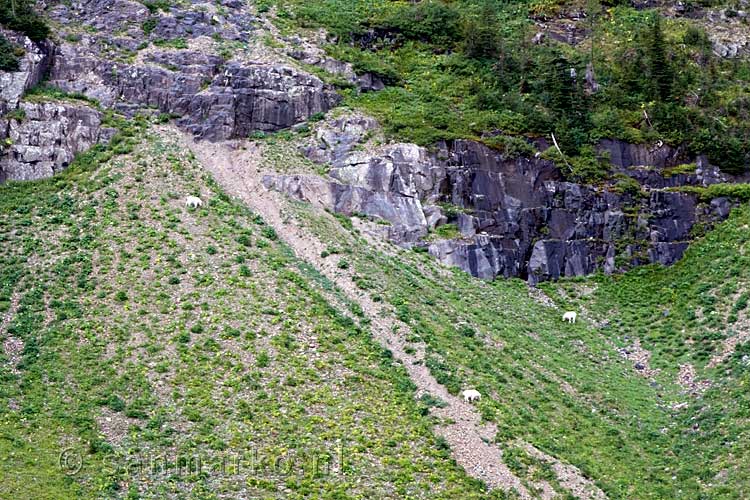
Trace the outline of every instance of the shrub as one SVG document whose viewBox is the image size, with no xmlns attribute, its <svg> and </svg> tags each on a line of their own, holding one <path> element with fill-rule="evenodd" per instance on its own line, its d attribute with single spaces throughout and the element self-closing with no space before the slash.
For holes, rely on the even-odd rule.
<svg viewBox="0 0 750 500">
<path fill-rule="evenodd" d="M 30 0 L 0 0 L 0 23 L 12 30 L 21 32 L 34 41 L 39 41 L 43 40 L 49 36 L 50 30 L 45 22 L 35 11 L 33 7 L 34 2 Z"/>
<path fill-rule="evenodd" d="M 615 177 L 617 181 L 612 190 L 617 193 L 622 194 L 628 194 L 632 196 L 637 196 L 641 194 L 641 186 L 636 180 L 631 177 L 624 174 L 616 174 Z"/>
<path fill-rule="evenodd" d="M 687 45 L 696 47 L 701 48 L 711 48 L 711 42 L 705 30 L 699 27 L 690 25 L 687 30 L 683 37 L 683 42 Z"/>
<path fill-rule="evenodd" d="M 142 25 L 142 29 L 146 35 L 149 35 L 155 28 L 157 24 L 157 19 L 154 17 L 150 17 L 145 21 L 144 21 Z"/>
<path fill-rule="evenodd" d="M 454 239 L 460 237 L 460 232 L 456 224 L 452 223 L 448 223 L 440 226 L 435 229 L 433 234 L 439 238 L 448 239 Z"/>
<path fill-rule="evenodd" d="M 145 6 L 147 7 L 152 14 L 156 13 L 160 10 L 166 12 L 168 12 L 171 6 L 171 2 L 168 0 L 146 0 L 141 2 Z"/>
<path fill-rule="evenodd" d="M 467 13 L 463 18 L 461 28 L 462 50 L 465 55 L 470 58 L 481 59 L 491 59 L 496 57 L 500 51 L 501 37 L 500 39 L 501 28 L 495 12 L 488 6 L 482 9 Z"/>
<path fill-rule="evenodd" d="M 6 114 L 4 118 L 8 120 L 14 120 L 19 121 L 19 122 L 24 120 L 26 116 L 26 111 L 22 108 L 18 108 L 16 109 L 11 111 Z"/>
<path fill-rule="evenodd" d="M 260 368 L 264 368 L 269 366 L 270 364 L 270 356 L 264 351 L 258 354 L 256 362 L 258 367 Z"/>
<path fill-rule="evenodd" d="M 177 49 L 188 49 L 188 44 L 184 38 L 177 38 L 173 39 L 160 39 L 154 41 L 154 45 L 161 47 L 165 47 Z"/>
<path fill-rule="evenodd" d="M 0 71 L 17 71 L 19 68 L 19 58 L 15 52 L 15 47 L 0 33 Z"/>
<path fill-rule="evenodd" d="M 278 239 L 278 236 L 276 232 L 272 227 L 268 226 L 265 226 L 261 231 L 262 235 L 270 240 L 274 241 Z"/>
<path fill-rule="evenodd" d="M 408 39 L 432 43 L 442 48 L 448 48 L 457 41 L 460 33 L 460 28 L 459 24 L 460 14 L 455 7 L 443 3 L 439 1 L 428 0 L 409 6 L 405 13 L 403 8 L 396 10 L 382 23 L 382 27 L 387 30 L 395 30 L 404 37 Z"/>
<path fill-rule="evenodd" d="M 524 156 L 532 156 L 535 152 L 534 147 L 521 137 L 502 135 L 483 139 L 483 142 L 492 148 L 501 151 L 506 157 L 513 158 Z"/>
</svg>

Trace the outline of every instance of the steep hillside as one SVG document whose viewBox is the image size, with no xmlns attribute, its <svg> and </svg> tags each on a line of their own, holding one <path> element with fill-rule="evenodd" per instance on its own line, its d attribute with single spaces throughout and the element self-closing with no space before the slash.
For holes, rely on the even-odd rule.
<svg viewBox="0 0 750 500">
<path fill-rule="evenodd" d="M 701 348 L 675 328 L 660 335 L 639 325 L 650 325 L 654 318 L 664 318 L 664 310 L 646 304 L 669 304 L 670 317 L 680 318 L 677 307 L 697 309 L 705 291 L 728 276 L 736 278 L 728 295 L 735 298 L 745 292 L 737 254 L 745 238 L 742 228 L 748 223 L 747 207 L 735 213 L 730 221 L 698 243 L 675 269 L 657 267 L 616 278 L 573 281 L 544 288 L 561 307 L 518 282 L 501 280 L 488 284 L 436 266 L 425 254 L 384 248 L 373 253 L 371 242 L 360 234 L 379 235 L 381 225 L 362 219 L 337 219 L 319 215 L 305 205 L 291 205 L 298 218 L 328 246 L 325 259 L 345 260 L 350 280 L 363 291 L 389 304 L 397 317 L 409 326 L 417 350 L 424 343 L 425 362 L 437 379 L 453 392 L 470 383 L 491 396 L 479 405 L 483 417 L 499 426 L 496 438 L 508 457 L 519 439 L 577 466 L 612 498 L 655 498 L 742 497 L 747 477 L 740 465 L 744 453 L 724 448 L 728 434 L 741 441 L 742 419 L 722 418 L 723 425 L 737 426 L 733 430 L 714 428 L 712 424 L 742 385 L 724 375 L 724 368 L 711 374 L 716 388 L 702 396 L 701 386 L 706 388 L 700 362 L 694 362 L 699 374 L 685 367 L 693 356 L 701 360 Z M 679 302 L 661 293 L 676 282 L 690 282 L 692 293 Z M 673 344 L 684 340 L 691 345 L 679 358 L 651 338 L 664 336 Z M 584 325 L 562 326 L 559 316 L 568 308 L 583 311 Z M 723 321 L 714 323 L 713 348 L 722 353 L 722 338 L 734 336 Z M 505 459 L 518 467 L 519 476 L 538 474 L 533 467 Z M 274 168 L 276 144 L 268 147 L 266 167 Z M 696 419 L 709 419 L 703 432 L 697 433 Z M 731 401 L 740 416 L 744 398 Z M 285 170 L 296 169 L 286 156 L 283 162 Z M 706 261 L 716 265 L 714 272 L 706 273 Z M 631 346 L 637 338 L 644 343 L 640 350 Z M 298 171 L 309 169 L 302 159 Z M 655 350 L 649 368 L 649 354 L 647 349 Z M 736 332 L 745 331 L 739 322 Z M 229 164 L 243 164 L 237 158 Z"/>
<path fill-rule="evenodd" d="M 678 382 L 685 397 L 685 403 L 679 413 L 680 456 L 696 457 L 696 467 L 690 473 L 712 487 L 711 498 L 744 498 L 750 493 L 750 482 L 746 473 L 748 437 L 747 425 L 750 402 L 747 396 L 750 323 L 748 317 L 748 231 L 750 220 L 750 207 L 745 205 L 733 213 L 730 219 L 689 249 L 684 259 L 671 268 L 652 267 L 635 270 L 621 277 L 598 279 L 587 284 L 574 282 L 560 286 L 558 299 L 569 306 L 587 308 L 593 317 L 607 324 L 606 331 L 615 332 L 622 348 L 633 354 L 639 350 L 632 348 L 633 340 L 639 339 L 644 348 L 653 353 L 645 364 Z M 594 292 L 581 296 L 581 286 Z M 634 365 L 645 360 L 633 358 Z"/>
<path fill-rule="evenodd" d="M 743 2 L 613 2 L 455 0 L 59 1 L 0 0 L 0 499 L 11 498 L 414 498 L 742 499 L 750 497 L 749 413 L 750 315 L 750 220 L 747 14 Z M 580 313 L 575 324 L 561 321 L 566 310 Z M 480 391 L 478 402 L 463 398 L 466 388 Z M 186 206 L 188 196 L 203 200 L 197 209 Z"/>
<path fill-rule="evenodd" d="M 370 336 L 361 311 L 332 305 L 321 294 L 318 274 L 298 260 L 259 217 L 225 196 L 189 155 L 166 135 L 151 131 L 131 153 L 106 159 L 97 167 L 80 162 L 55 180 L 3 186 L 0 191 L 2 239 L 2 360 L 0 498 L 59 498 L 115 496 L 134 498 L 205 498 L 262 496 L 307 497 L 477 497 L 483 489 L 449 461 L 447 452 L 433 434 L 407 375 Z M 184 194 L 199 194 L 209 204 L 196 212 L 184 209 Z M 201 471 L 185 462 L 196 458 L 204 462 Z"/>
<path fill-rule="evenodd" d="M 515 153 L 528 149 L 524 136 L 555 135 L 575 179 L 595 180 L 607 174 L 607 159 L 593 148 L 600 138 L 614 138 L 636 143 L 664 143 L 707 155 L 710 161 L 732 173 L 744 172 L 748 165 L 748 61 L 743 54 L 748 45 L 746 6 L 720 2 L 535 1 L 506 3 L 489 0 L 421 1 L 280 0 L 264 2 L 276 6 L 275 22 L 286 31 L 323 27 L 331 33 L 326 50 L 333 56 L 352 63 L 356 70 L 377 75 L 388 87 L 382 92 L 362 94 L 348 92 L 348 103 L 378 116 L 391 135 L 424 145 L 443 139 L 478 138 L 499 149 Z M 725 36 L 731 33 L 733 50 L 727 50 Z"/>
<path fill-rule="evenodd" d="M 723 352 L 724 313 L 741 335 L 744 316 L 742 253 L 748 216 L 746 207 L 695 246 L 677 267 L 638 270 L 623 277 L 547 285 L 546 292 L 563 306 L 583 311 L 583 320 L 574 326 L 560 323 L 562 309 L 518 280 L 483 282 L 438 265 L 424 253 L 401 250 L 372 238 L 379 224 L 339 216 L 256 189 L 277 158 L 273 144 L 212 145 L 175 141 L 175 131 L 156 129 L 121 140 L 121 156 L 104 149 L 85 157 L 56 179 L 3 186 L 3 368 L 3 496 L 32 492 L 36 498 L 113 496 L 198 498 L 246 495 L 345 497 L 372 496 L 468 498 L 485 495 L 483 487 L 449 460 L 468 461 L 452 443 L 466 439 L 473 424 L 497 449 L 514 494 L 548 497 L 553 492 L 588 498 L 741 498 L 748 479 L 744 467 L 744 347 L 708 369 L 704 352 Z M 468 418 L 452 395 L 472 385 L 485 396 L 476 408 L 484 423 L 461 423 Z M 653 352 L 647 378 L 621 350 L 636 337 Z M 234 457 L 242 454 L 249 468 L 254 456 L 268 459 L 251 474 L 233 474 Z M 182 207 L 184 194 L 196 193 L 209 203 L 195 212 Z M 675 377 L 688 362 L 695 366 L 694 387 Z M 421 385 L 419 366 L 424 366 L 438 386 Z M 685 289 L 678 300 L 662 297 L 663 289 Z M 229 199 L 203 168 L 240 200 Z M 377 342 L 414 365 L 396 362 Z M 204 462 L 200 474 L 188 464 L 198 456 Z M 315 455 L 324 471 L 309 475 Z M 695 390 L 706 377 L 714 383 L 708 390 Z M 269 465 L 280 456 L 290 471 Z M 158 462 L 163 455 L 173 469 L 164 472 Z M 714 273 L 705 273 L 705 258 L 714 263 Z M 729 275 L 737 286 L 717 286 Z M 222 472 L 216 461 L 231 460 Z"/>
</svg>

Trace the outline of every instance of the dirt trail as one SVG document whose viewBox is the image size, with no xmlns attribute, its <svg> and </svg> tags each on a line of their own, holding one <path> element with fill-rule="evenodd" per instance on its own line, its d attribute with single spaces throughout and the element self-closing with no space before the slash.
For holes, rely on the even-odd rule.
<svg viewBox="0 0 750 500">
<path fill-rule="evenodd" d="M 433 408 L 432 413 L 444 422 L 434 430 L 446 440 L 457 463 L 472 476 L 483 481 L 490 487 L 514 493 L 524 499 L 532 497 L 525 485 L 503 462 L 502 452 L 493 442 L 496 431 L 494 425 L 484 425 L 477 409 L 459 397 L 451 395 L 430 373 L 424 362 L 424 345 L 409 344 L 416 352 L 406 350 L 407 326 L 395 319 L 386 306 L 375 302 L 357 287 L 352 278 L 352 271 L 339 269 L 337 265 L 339 257 L 334 255 L 324 258 L 320 257 L 326 245 L 294 222 L 285 218 L 281 209 L 285 201 L 280 194 L 266 191 L 262 184 L 262 157 L 260 147 L 248 142 L 215 144 L 203 142 L 198 143 L 183 135 L 184 142 L 227 193 L 240 199 L 261 215 L 268 224 L 272 225 L 280 236 L 295 252 L 297 256 L 315 267 L 352 301 L 358 303 L 369 319 L 373 337 L 393 353 L 394 358 L 402 362 L 420 394 L 427 393 L 446 402 L 445 408 Z M 602 494 L 590 498 L 604 498 Z"/>
</svg>

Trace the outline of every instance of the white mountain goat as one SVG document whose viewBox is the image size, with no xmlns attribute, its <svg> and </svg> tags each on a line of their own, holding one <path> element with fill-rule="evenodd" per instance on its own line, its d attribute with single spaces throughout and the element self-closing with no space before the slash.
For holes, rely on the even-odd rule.
<svg viewBox="0 0 750 500">
<path fill-rule="evenodd" d="M 203 202 L 199 197 L 193 196 L 187 196 L 186 201 L 186 207 L 190 208 L 195 209 L 199 208 L 203 206 Z"/>
<path fill-rule="evenodd" d="M 481 395 L 478 391 L 473 389 L 468 389 L 470 390 L 464 390 L 462 393 L 463 397 L 466 402 L 472 402 L 477 401 L 481 399 Z"/>
<path fill-rule="evenodd" d="M 577 313 L 573 311 L 569 311 L 564 313 L 563 317 L 563 321 L 566 321 L 570 323 L 575 323 L 577 318 Z"/>
</svg>

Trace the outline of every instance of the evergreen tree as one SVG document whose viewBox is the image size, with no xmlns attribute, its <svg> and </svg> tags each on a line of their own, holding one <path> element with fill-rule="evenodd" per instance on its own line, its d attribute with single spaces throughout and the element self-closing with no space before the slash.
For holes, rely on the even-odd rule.
<svg viewBox="0 0 750 500">
<path fill-rule="evenodd" d="M 19 59 L 15 53 L 15 47 L 0 33 L 0 71 L 17 71 L 19 67 Z"/>
<path fill-rule="evenodd" d="M 660 15 L 654 14 L 652 19 L 648 41 L 647 51 L 649 68 L 651 97 L 655 100 L 665 100 L 669 98 L 672 90 L 673 75 L 667 55 L 666 43 L 662 27 Z"/>
<path fill-rule="evenodd" d="M 500 26 L 496 13 L 489 7 L 487 6 L 481 9 L 474 10 L 465 15 L 462 21 L 462 37 L 463 41 L 462 46 L 463 51 L 467 57 L 475 59 L 495 59 L 498 55 L 501 47 Z"/>
<path fill-rule="evenodd" d="M 548 65 L 548 72 L 546 84 L 549 89 L 549 108 L 558 114 L 568 114 L 572 109 L 573 104 L 574 82 L 571 75 L 570 65 L 564 57 L 559 56 L 554 58 Z"/>
</svg>

